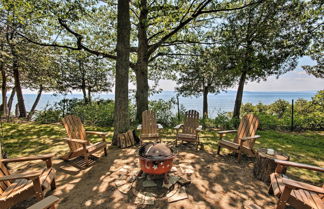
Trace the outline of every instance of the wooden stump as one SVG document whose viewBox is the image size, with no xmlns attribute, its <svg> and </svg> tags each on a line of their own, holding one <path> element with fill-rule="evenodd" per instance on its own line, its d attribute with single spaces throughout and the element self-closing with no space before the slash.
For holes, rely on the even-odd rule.
<svg viewBox="0 0 324 209">
<path fill-rule="evenodd" d="M 256 160 L 254 166 L 253 172 L 254 176 L 255 177 L 259 180 L 260 180 L 268 184 L 270 183 L 270 174 L 274 172 L 276 168 L 277 164 L 273 161 L 276 159 L 281 160 L 289 160 L 289 156 L 287 156 L 277 151 L 275 151 L 274 155 L 271 155 L 267 154 L 267 149 L 263 148 L 261 149 L 259 149 L 256 156 Z M 284 169 L 283 173 L 287 172 Z"/>
</svg>

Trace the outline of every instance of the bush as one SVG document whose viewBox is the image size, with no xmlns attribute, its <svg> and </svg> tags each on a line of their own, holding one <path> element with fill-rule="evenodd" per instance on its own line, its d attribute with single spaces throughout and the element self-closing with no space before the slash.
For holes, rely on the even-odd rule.
<svg viewBox="0 0 324 209">
<path fill-rule="evenodd" d="M 235 127 L 236 121 L 231 116 L 231 114 L 224 112 L 219 112 L 214 120 L 214 122 L 217 128 L 219 128 L 223 130 L 234 129 Z"/>
<path fill-rule="evenodd" d="M 94 101 L 90 103 L 85 104 L 83 100 L 77 99 L 64 99 L 59 102 L 54 104 L 54 106 L 48 109 L 44 108 L 46 110 L 37 112 L 35 116 L 35 121 L 41 123 L 51 123 L 60 122 L 62 117 L 69 114 L 72 114 L 80 117 L 83 122 L 88 125 L 105 126 L 112 126 L 113 122 L 114 104 L 112 100 L 104 100 Z"/>
<path fill-rule="evenodd" d="M 36 111 L 34 116 L 35 120 L 37 123 L 46 124 L 54 123 L 59 122 L 62 114 L 63 113 L 59 110 L 53 109 L 54 108 L 49 108 L 49 109 L 41 111 Z"/>
<path fill-rule="evenodd" d="M 176 126 L 179 122 L 177 114 L 174 110 L 173 112 L 174 108 L 175 110 L 174 106 L 176 103 L 174 98 L 170 99 L 172 100 L 166 101 L 162 100 L 162 99 L 155 101 L 150 101 L 149 104 L 149 109 L 155 112 L 156 116 L 157 122 L 158 123 L 162 124 L 164 127 L 172 127 Z M 180 109 L 180 120 L 183 118 L 185 110 L 183 106 L 181 106 Z"/>
<path fill-rule="evenodd" d="M 114 105 L 113 101 L 109 100 L 103 101 L 105 100 L 100 100 L 102 101 L 92 102 L 88 104 L 78 104 L 75 106 L 70 110 L 70 114 L 72 114 L 80 117 L 83 122 L 88 125 L 105 126 L 111 126 L 113 125 L 114 109 Z"/>
<path fill-rule="evenodd" d="M 291 112 L 291 106 L 288 101 L 282 100 L 278 100 L 270 105 L 264 105 L 260 103 L 254 106 L 249 103 L 243 105 L 241 110 L 242 116 L 247 113 L 252 112 L 258 116 L 260 121 L 259 128 L 262 129 L 270 129 L 289 130 L 291 127 L 291 121 L 292 117 Z M 295 102 L 294 109 L 294 129 L 297 130 L 324 130 L 324 90 L 317 92 L 310 102 L 304 99 L 299 99 Z M 222 118 L 222 116 L 218 116 L 214 119 L 218 121 L 217 117 Z"/>
</svg>

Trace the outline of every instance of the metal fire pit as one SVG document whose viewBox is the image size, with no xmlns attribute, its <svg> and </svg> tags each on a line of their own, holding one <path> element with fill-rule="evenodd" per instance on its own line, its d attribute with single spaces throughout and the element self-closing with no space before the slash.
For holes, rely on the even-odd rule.
<svg viewBox="0 0 324 209">
<path fill-rule="evenodd" d="M 142 172 L 152 175 L 158 175 L 167 174 L 171 169 L 173 165 L 173 159 L 175 158 L 176 154 L 174 150 L 170 148 L 166 145 L 162 143 L 148 143 L 141 146 L 138 150 L 140 167 Z"/>
</svg>

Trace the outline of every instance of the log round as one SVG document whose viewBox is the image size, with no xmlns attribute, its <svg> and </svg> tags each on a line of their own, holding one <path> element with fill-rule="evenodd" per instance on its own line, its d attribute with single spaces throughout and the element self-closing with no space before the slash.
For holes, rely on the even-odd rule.
<svg viewBox="0 0 324 209">
<path fill-rule="evenodd" d="M 254 177 L 268 184 L 270 183 L 270 174 L 274 172 L 276 168 L 277 164 L 273 161 L 276 159 L 281 160 L 289 160 L 289 156 L 283 154 L 275 150 L 273 155 L 267 154 L 267 149 L 263 148 L 259 149 L 257 153 L 253 171 Z M 282 172 L 285 173 L 285 170 Z"/>
</svg>

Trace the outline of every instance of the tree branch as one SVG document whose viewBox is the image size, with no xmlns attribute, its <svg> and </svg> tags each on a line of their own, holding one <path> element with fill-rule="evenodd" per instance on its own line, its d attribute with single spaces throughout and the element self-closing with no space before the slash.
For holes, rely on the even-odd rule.
<svg viewBox="0 0 324 209">
<path fill-rule="evenodd" d="M 148 54 L 152 54 L 157 48 L 161 46 L 164 42 L 175 34 L 189 23 L 194 19 L 200 15 L 202 14 L 213 13 L 231 11 L 243 9 L 252 5 L 258 4 L 263 2 L 265 0 L 261 0 L 247 4 L 244 5 L 240 7 L 232 8 L 226 8 L 214 10 L 207 10 L 203 11 L 203 9 L 213 0 L 206 0 L 204 3 L 204 1 L 200 3 L 194 12 L 189 18 L 184 21 L 179 23 L 177 27 L 176 27 L 170 32 L 163 37 L 156 43 L 154 44 L 149 46 L 149 49 Z"/>
</svg>

